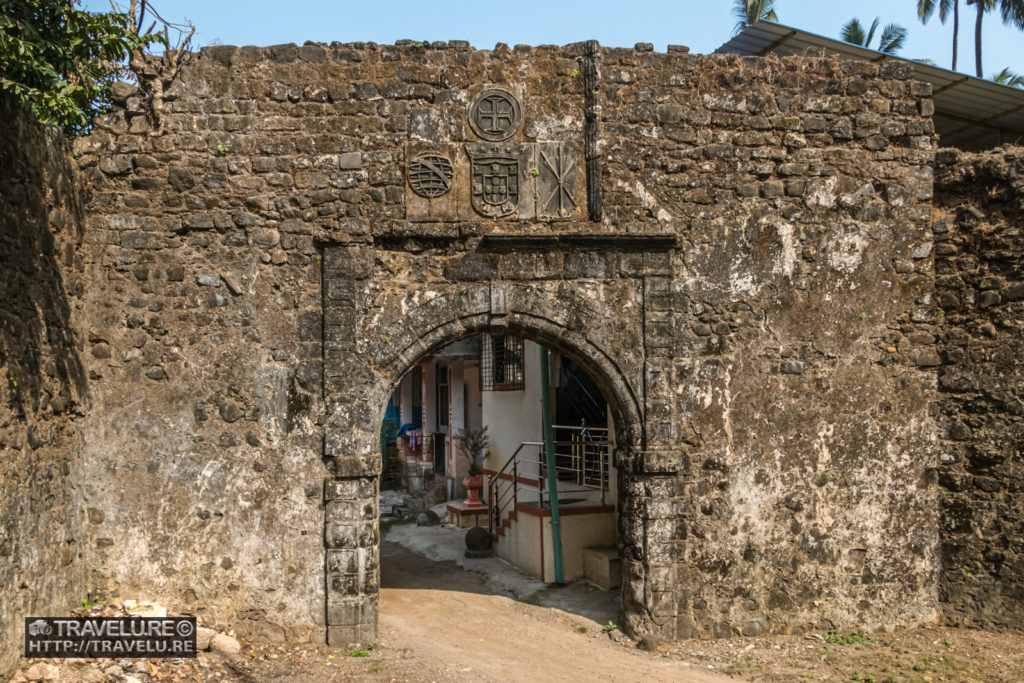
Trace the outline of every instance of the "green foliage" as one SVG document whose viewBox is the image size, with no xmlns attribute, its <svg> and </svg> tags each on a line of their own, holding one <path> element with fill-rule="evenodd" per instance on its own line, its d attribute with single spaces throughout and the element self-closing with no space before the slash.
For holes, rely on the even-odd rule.
<svg viewBox="0 0 1024 683">
<path fill-rule="evenodd" d="M 88 590 L 86 598 L 81 599 L 81 603 L 84 609 L 89 610 L 95 607 L 101 606 L 104 602 L 99 595 L 92 590 Z"/>
<path fill-rule="evenodd" d="M 967 0 L 966 5 L 974 5 L 976 10 L 975 39 L 975 52 L 976 74 L 977 78 L 983 78 L 982 53 L 982 27 L 984 15 L 998 9 L 1003 23 L 1005 25 L 1024 30 L 1024 0 Z"/>
<path fill-rule="evenodd" d="M 956 10 L 954 6 L 959 0 L 918 0 L 917 9 L 918 17 L 922 23 L 927 23 L 930 19 L 936 9 L 938 9 L 940 22 L 945 24 L 950 15 Z"/>
<path fill-rule="evenodd" d="M 952 60 L 951 70 L 957 71 L 958 45 L 958 37 L 960 24 L 959 15 L 959 0 L 918 0 L 917 12 L 919 20 L 924 24 L 928 22 L 937 8 L 941 24 L 945 24 L 951 16 L 953 19 Z M 931 64 L 931 60 L 916 60 Z"/>
<path fill-rule="evenodd" d="M 477 471 L 481 469 L 489 451 L 490 441 L 488 426 L 483 426 L 480 430 L 466 429 L 460 430 L 457 435 L 459 452 L 470 462 L 470 471 Z"/>
<path fill-rule="evenodd" d="M 610 632 L 618 629 L 618 627 L 611 619 L 607 624 L 602 627 L 602 630 L 605 634 Z"/>
<path fill-rule="evenodd" d="M 866 32 L 859 19 L 853 18 L 842 27 L 840 36 L 843 41 L 869 48 L 880 23 L 880 19 L 876 17 L 871 26 Z M 885 54 L 896 54 L 902 47 L 907 35 L 907 29 L 895 23 L 890 23 L 883 28 L 877 49 Z"/>
<path fill-rule="evenodd" d="M 875 639 L 865 634 L 860 630 L 844 635 L 840 635 L 834 628 L 824 636 L 824 640 L 830 644 L 840 645 L 861 644 L 870 645 L 875 643 Z"/>
<path fill-rule="evenodd" d="M 1001 71 L 992 75 L 991 80 L 997 83 L 1013 87 L 1024 89 L 1024 75 L 1014 72 L 1008 68 L 1005 68 Z"/>
<path fill-rule="evenodd" d="M 775 0 L 733 0 L 733 13 L 737 20 L 734 30 L 734 35 L 739 33 L 745 28 L 755 23 L 759 20 L 778 21 L 778 17 L 774 9 Z"/>
<path fill-rule="evenodd" d="M 347 653 L 347 657 L 370 657 L 371 653 L 365 649 L 357 649 Z"/>
<path fill-rule="evenodd" d="M 160 35 L 137 35 L 130 29 L 128 15 L 121 13 L 92 13 L 77 9 L 78 0 L 34 0 L 30 2 L 3 2 L 0 6 L 0 96 L 7 104 L 26 108 L 41 122 L 63 126 L 66 136 L 73 138 L 86 133 L 93 118 L 109 106 L 111 85 L 126 73 L 124 65 L 131 53 L 156 42 L 165 43 Z"/>
<path fill-rule="evenodd" d="M 379 525 L 381 535 L 385 534 L 388 530 L 394 526 L 411 524 L 416 520 L 411 517 L 400 517 L 386 520 L 380 520 Z"/>
</svg>

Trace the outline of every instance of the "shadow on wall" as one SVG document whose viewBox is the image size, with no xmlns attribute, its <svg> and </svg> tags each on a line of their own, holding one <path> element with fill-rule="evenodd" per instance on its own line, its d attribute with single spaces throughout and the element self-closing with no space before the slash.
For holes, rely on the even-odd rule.
<svg viewBox="0 0 1024 683">
<path fill-rule="evenodd" d="M 66 614 L 80 596 L 82 516 L 71 477 L 78 452 L 75 419 L 85 411 L 87 401 L 85 372 L 71 333 L 71 300 L 79 289 L 80 264 L 75 252 L 82 234 L 83 216 L 69 158 L 69 146 L 58 130 L 36 124 L 18 111 L 0 110 L 0 233 L 0 531 L 0 658 L 0 676 L 15 665 L 21 653 L 22 616 Z"/>
<path fill-rule="evenodd" d="M 3 391 L 4 407 L 16 420 L 32 423 L 31 416 L 58 415 L 74 410 L 85 403 L 86 381 L 83 366 L 74 348 L 71 332 L 69 294 L 64 272 L 76 268 L 75 252 L 82 236 L 83 212 L 72 176 L 67 145 L 56 129 L 35 125 L 18 112 L 3 111 L 0 117 L 12 123 L 0 145 L 0 194 L 3 210 L 0 214 L 0 252 L 4 272 L 0 292 L 0 364 L 5 372 Z M 31 423 L 27 440 L 46 439 L 45 435 L 31 434 Z"/>
</svg>

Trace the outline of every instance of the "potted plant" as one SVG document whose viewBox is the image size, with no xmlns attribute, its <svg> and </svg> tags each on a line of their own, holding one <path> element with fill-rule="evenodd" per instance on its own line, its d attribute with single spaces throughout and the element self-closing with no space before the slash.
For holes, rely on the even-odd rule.
<svg viewBox="0 0 1024 683">
<path fill-rule="evenodd" d="M 480 491 L 483 486 L 482 468 L 484 460 L 488 452 L 490 441 L 488 427 L 484 426 L 480 430 L 464 429 L 460 430 L 457 435 L 459 442 L 458 451 L 469 460 L 469 469 L 462 483 L 467 487 L 468 497 L 463 503 L 468 506 L 482 506 L 483 504 L 480 498 Z"/>
</svg>

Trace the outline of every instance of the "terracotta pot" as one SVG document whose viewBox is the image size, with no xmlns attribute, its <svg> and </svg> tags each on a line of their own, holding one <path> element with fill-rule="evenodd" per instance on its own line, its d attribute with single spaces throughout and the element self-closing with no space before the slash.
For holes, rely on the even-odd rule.
<svg viewBox="0 0 1024 683">
<path fill-rule="evenodd" d="M 480 491 L 484 485 L 483 477 L 478 474 L 471 474 L 463 479 L 463 483 L 468 492 L 468 497 L 462 502 L 466 506 L 484 507 L 484 505 L 480 497 Z"/>
</svg>

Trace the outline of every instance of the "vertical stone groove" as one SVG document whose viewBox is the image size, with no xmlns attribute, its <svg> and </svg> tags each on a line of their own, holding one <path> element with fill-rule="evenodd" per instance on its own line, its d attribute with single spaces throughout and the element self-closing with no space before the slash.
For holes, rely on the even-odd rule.
<svg viewBox="0 0 1024 683">
<path fill-rule="evenodd" d="M 597 41 L 591 40 L 584 43 L 583 70 L 583 80 L 585 100 L 585 130 L 584 135 L 588 217 L 593 222 L 600 222 L 602 218 L 602 199 L 599 149 L 601 108 L 599 101 L 600 72 L 599 67 L 599 45 Z"/>
</svg>

